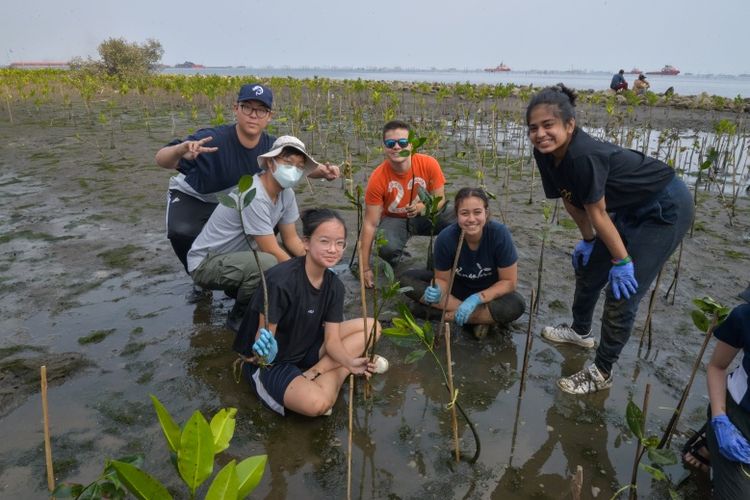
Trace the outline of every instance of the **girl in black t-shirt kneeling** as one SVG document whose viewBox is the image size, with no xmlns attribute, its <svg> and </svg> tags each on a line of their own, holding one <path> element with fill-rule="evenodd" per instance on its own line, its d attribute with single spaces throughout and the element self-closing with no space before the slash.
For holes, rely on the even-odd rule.
<svg viewBox="0 0 750 500">
<path fill-rule="evenodd" d="M 386 371 L 388 361 L 377 355 L 372 363 L 362 356 L 364 346 L 363 319 L 343 321 L 344 285 L 330 269 L 341 260 L 346 244 L 346 230 L 343 220 L 336 212 L 326 209 L 311 209 L 302 214 L 303 238 L 306 255 L 291 259 L 269 269 L 266 274 L 268 290 L 268 329 L 264 328 L 263 290 L 259 288 L 254 295 L 235 340 L 234 349 L 248 361 L 242 370 L 264 405 L 283 415 L 287 409 L 306 416 L 329 415 L 344 381 L 350 373 L 368 376 Z M 371 331 L 374 319 L 367 317 L 367 332 Z M 263 357 L 268 366 L 258 366 L 259 356 Z M 379 323 L 374 334 L 380 336 Z"/>
</svg>

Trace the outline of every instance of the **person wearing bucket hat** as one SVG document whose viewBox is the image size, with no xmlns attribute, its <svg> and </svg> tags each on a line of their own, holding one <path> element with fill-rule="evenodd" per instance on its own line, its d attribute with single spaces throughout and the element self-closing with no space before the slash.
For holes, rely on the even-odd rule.
<svg viewBox="0 0 750 500">
<path fill-rule="evenodd" d="M 156 152 L 156 163 L 163 168 L 178 170 L 178 174 L 170 178 L 167 206 L 167 235 L 175 253 L 187 271 L 187 252 L 218 204 L 217 195 L 231 190 L 243 175 L 253 175 L 259 172 L 258 157 L 270 150 L 276 138 L 265 131 L 273 116 L 273 91 L 259 82 L 241 86 L 233 107 L 236 123 L 201 129 L 184 139 L 175 139 Z M 310 177 L 332 180 L 338 177 L 339 169 L 336 165 L 322 164 Z"/>
<path fill-rule="evenodd" d="M 683 449 L 683 460 L 690 466 L 706 471 L 710 468 L 712 472 L 713 497 L 724 499 L 750 499 L 750 479 L 746 472 L 750 467 L 750 389 L 747 384 L 750 373 L 750 286 L 738 295 L 746 302 L 735 307 L 723 322 L 716 327 L 713 334 L 717 341 L 706 370 L 709 400 L 707 425 L 689 440 Z M 728 369 L 739 352 L 742 352 L 742 362 L 730 373 Z"/>
<path fill-rule="evenodd" d="M 650 83 L 646 79 L 645 74 L 640 74 L 633 84 L 633 91 L 638 95 L 643 95 L 650 87 Z"/>
<path fill-rule="evenodd" d="M 221 205 L 217 206 L 189 250 L 187 256 L 187 269 L 196 285 L 208 289 L 225 291 L 228 295 L 236 297 L 235 305 L 229 315 L 228 326 L 235 331 L 250 299 L 260 282 L 260 273 L 279 263 L 305 254 L 305 249 L 295 227 L 299 212 L 293 188 L 303 176 L 317 171 L 319 165 L 307 152 L 303 142 L 293 136 L 282 136 L 275 140 L 269 151 L 258 156 L 256 161 L 261 171 L 252 177 L 255 196 L 250 204 L 239 213 L 236 209 Z M 260 270 L 252 253 L 247 251 L 248 242 L 244 236 L 249 236 L 250 246 L 259 253 Z M 279 244 L 275 232 L 277 226 L 284 248 Z M 237 200 L 238 194 L 235 189 L 229 195 Z"/>
</svg>

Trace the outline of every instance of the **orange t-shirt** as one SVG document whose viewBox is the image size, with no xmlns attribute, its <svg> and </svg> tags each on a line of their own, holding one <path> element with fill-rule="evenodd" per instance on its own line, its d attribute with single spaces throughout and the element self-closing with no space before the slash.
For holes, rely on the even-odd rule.
<svg viewBox="0 0 750 500">
<path fill-rule="evenodd" d="M 369 179 L 365 195 L 365 204 L 383 206 L 383 216 L 406 218 L 406 207 L 410 201 L 418 198 L 418 189 L 414 187 L 413 183 L 421 185 L 430 193 L 444 186 L 445 179 L 438 161 L 430 156 L 418 153 L 411 156 L 411 169 L 405 173 L 396 173 L 391 167 L 387 159 L 375 169 Z"/>
</svg>

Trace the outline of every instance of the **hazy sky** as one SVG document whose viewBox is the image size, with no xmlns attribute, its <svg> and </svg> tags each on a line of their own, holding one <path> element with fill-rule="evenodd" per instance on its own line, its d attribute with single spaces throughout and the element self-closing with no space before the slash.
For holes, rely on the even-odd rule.
<svg viewBox="0 0 750 500">
<path fill-rule="evenodd" d="M 686 73 L 750 73 L 750 28 L 750 0 L 716 0 L 709 2 L 694 0 L 482 0 L 405 0 L 393 2 L 349 0 L 194 1 L 171 2 L 156 0 L 39 0 L 13 3 L 0 17 L 0 65 L 22 60 L 67 60 L 74 56 L 96 56 L 96 46 L 110 36 L 140 42 L 153 37 L 161 42 L 165 50 L 162 63 L 173 64 L 188 60 L 209 66 L 360 66 L 476 69 L 505 63 L 515 69 L 579 69 L 615 71 L 619 68 L 653 70 L 670 63 Z"/>
</svg>

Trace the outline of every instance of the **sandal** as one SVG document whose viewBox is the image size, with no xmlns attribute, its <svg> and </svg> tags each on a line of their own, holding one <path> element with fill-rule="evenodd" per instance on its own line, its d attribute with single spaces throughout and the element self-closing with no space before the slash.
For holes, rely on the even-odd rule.
<svg viewBox="0 0 750 500">
<path fill-rule="evenodd" d="M 709 453 L 706 438 L 707 422 L 702 428 L 691 436 L 682 448 L 682 459 L 685 464 L 694 469 L 704 473 L 708 473 L 710 469 L 710 464 Z"/>
</svg>

